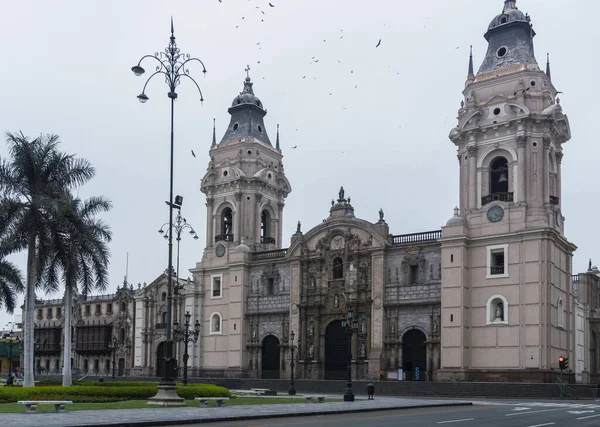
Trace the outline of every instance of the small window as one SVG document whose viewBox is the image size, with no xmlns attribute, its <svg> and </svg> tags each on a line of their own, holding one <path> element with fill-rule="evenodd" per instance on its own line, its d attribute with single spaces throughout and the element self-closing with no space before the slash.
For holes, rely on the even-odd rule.
<svg viewBox="0 0 600 427">
<path fill-rule="evenodd" d="M 450 257 L 450 262 L 453 263 L 454 258 L 452 253 Z"/>
<path fill-rule="evenodd" d="M 501 111 L 501 109 L 500 108 L 496 108 L 493 110 L 493 114 L 496 116 L 500 115 Z"/>
<path fill-rule="evenodd" d="M 504 24 L 507 23 L 507 18 L 506 16 L 502 16 L 500 19 L 500 24 Z"/>
<path fill-rule="evenodd" d="M 410 268 L 410 284 L 417 284 L 419 281 L 419 272 L 418 265 L 411 265 Z"/>
<path fill-rule="evenodd" d="M 125 329 L 123 328 L 121 328 L 119 332 L 119 343 L 123 344 L 125 341 Z"/>
<path fill-rule="evenodd" d="M 257 126 L 259 132 L 262 133 L 262 128 L 259 124 L 258 127 Z"/>
<path fill-rule="evenodd" d="M 90 305 L 86 305 L 85 308 L 85 315 L 89 316 L 91 313 L 91 307 Z"/>
<path fill-rule="evenodd" d="M 495 246 L 487 246 L 487 278 L 508 277 L 508 245 L 499 245 Z"/>
<path fill-rule="evenodd" d="M 273 295 L 274 293 L 274 279 L 272 278 L 267 278 L 267 294 L 269 295 Z"/>
<path fill-rule="evenodd" d="M 108 314 L 112 314 L 113 312 L 113 305 L 112 303 L 108 303 L 106 307 L 106 313 Z"/>
<path fill-rule="evenodd" d="M 122 302 L 121 305 L 121 312 L 125 312 L 127 309 L 127 304 L 126 302 Z"/>
<path fill-rule="evenodd" d="M 338 257 L 334 259 L 333 264 L 333 279 L 335 280 L 344 278 L 343 277 L 343 263 L 342 259 Z"/>
<path fill-rule="evenodd" d="M 107 371 L 107 373 L 110 369 L 110 359 L 106 359 L 105 362 L 105 371 Z"/>
<path fill-rule="evenodd" d="M 43 311 L 42 309 L 38 309 L 37 315 L 38 319 L 42 319 L 43 317 Z"/>
<path fill-rule="evenodd" d="M 210 333 L 211 335 L 222 334 L 222 317 L 220 313 L 214 313 L 211 315 L 210 326 Z"/>
<path fill-rule="evenodd" d="M 95 313 L 96 315 L 100 315 L 101 313 L 101 304 L 96 304 L 95 309 Z"/>
<path fill-rule="evenodd" d="M 47 317 L 48 319 L 52 319 L 53 315 L 53 310 L 52 308 L 48 308 L 47 311 Z"/>
<path fill-rule="evenodd" d="M 94 372 L 99 372 L 99 361 L 100 360 L 96 359 L 94 361 Z"/>
<path fill-rule="evenodd" d="M 238 129 L 239 125 L 240 124 L 236 123 L 233 125 L 233 130 L 236 131 Z"/>
<path fill-rule="evenodd" d="M 84 371 L 87 371 L 89 367 L 89 364 L 88 359 L 84 359 L 83 366 Z"/>
<path fill-rule="evenodd" d="M 213 275 L 212 280 L 211 298 L 222 298 L 222 277 L 220 276 L 214 276 Z"/>
<path fill-rule="evenodd" d="M 57 318 L 61 318 L 62 316 L 62 309 L 61 307 L 57 307 L 57 312 L 56 314 Z"/>
<path fill-rule="evenodd" d="M 164 328 L 166 326 L 167 322 L 167 313 L 165 312 L 164 311 L 161 315 L 161 322 Z"/>
<path fill-rule="evenodd" d="M 504 57 L 507 53 L 507 48 L 505 47 L 501 47 L 497 52 L 497 56 L 500 58 Z"/>
</svg>

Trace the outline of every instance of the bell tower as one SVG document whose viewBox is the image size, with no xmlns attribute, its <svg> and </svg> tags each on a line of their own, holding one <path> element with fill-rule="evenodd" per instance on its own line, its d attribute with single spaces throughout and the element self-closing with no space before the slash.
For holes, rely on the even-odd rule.
<svg viewBox="0 0 600 427">
<path fill-rule="evenodd" d="M 534 31 L 529 16 L 518 9 L 514 0 L 506 0 L 500 14 L 493 18 L 484 36 L 488 43 L 488 48 L 478 72 L 474 73 L 472 52 L 469 61 L 468 74 L 458 115 L 458 125 L 450 131 L 450 139 L 456 145 L 459 164 L 459 208 L 443 229 L 442 246 L 442 377 L 450 379 L 481 380 L 491 379 L 499 373 L 516 381 L 527 379 L 544 381 L 550 377 L 560 355 L 569 352 L 573 328 L 570 315 L 571 299 L 570 290 L 572 255 L 576 247 L 564 237 L 564 219 L 561 209 L 561 165 L 563 146 L 571 137 L 569 122 L 561 107 L 557 91 L 551 79 L 549 59 L 544 72 L 539 66 L 534 55 Z"/>
<path fill-rule="evenodd" d="M 206 194 L 207 217 L 206 250 L 212 249 L 217 242 L 239 245 L 242 241 L 256 251 L 282 248 L 282 224 L 284 200 L 291 191 L 290 183 L 285 176 L 279 140 L 279 128 L 277 134 L 275 148 L 271 143 L 264 122 L 267 111 L 261 101 L 254 94 L 252 81 L 247 73 L 242 92 L 236 97 L 228 111 L 231 116 L 230 122 L 220 142 L 216 142 L 216 130 L 213 128 L 213 141 L 209 152 L 210 161 L 205 175 L 202 180 L 201 191 Z M 249 66 L 245 71 L 249 73 Z"/>
</svg>

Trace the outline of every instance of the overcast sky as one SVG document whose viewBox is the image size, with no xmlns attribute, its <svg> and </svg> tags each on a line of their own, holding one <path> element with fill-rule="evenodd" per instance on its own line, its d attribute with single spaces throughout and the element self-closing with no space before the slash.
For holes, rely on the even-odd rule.
<svg viewBox="0 0 600 427">
<path fill-rule="evenodd" d="M 476 70 L 487 48 L 483 35 L 491 19 L 502 10 L 503 0 L 272 0 L 268 0 L 122 1 L 2 1 L 0 35 L 3 61 L 0 70 L 0 130 L 29 134 L 54 133 L 61 136 L 63 150 L 88 159 L 97 169 L 97 176 L 80 190 L 80 196 L 104 195 L 112 200 L 115 207 L 105 217 L 113 232 L 110 293 L 123 282 L 129 252 L 129 283 L 152 282 L 167 266 L 167 244 L 156 231 L 168 219 L 169 109 L 166 84 L 156 78 L 145 91 L 151 100 L 142 105 L 136 99 L 145 81 L 129 71 L 142 55 L 164 50 L 169 40 L 169 21 L 172 14 L 179 48 L 203 60 L 209 72 L 203 77 L 200 68 L 189 69 L 201 86 L 206 101 L 201 105 L 195 88 L 187 80 L 181 84 L 175 109 L 175 193 L 184 196 L 183 214 L 201 236 L 197 242 L 186 235 L 181 243 L 182 276 L 201 259 L 205 244 L 206 222 L 205 196 L 198 190 L 209 161 L 213 117 L 217 124 L 217 139 L 221 138 L 229 122 L 228 106 L 242 88 L 247 63 L 256 93 L 268 110 L 265 122 L 272 141 L 280 123 L 283 163 L 292 188 L 284 210 L 284 248 L 300 219 L 304 233 L 327 217 L 331 201 L 343 184 L 359 218 L 375 222 L 382 207 L 393 235 L 440 229 L 458 203 L 458 161 L 448 133 L 454 127 L 467 73 L 469 45 L 473 45 Z M 598 222 L 599 111 L 597 102 L 599 58 L 595 44 L 600 2 L 589 0 L 517 0 L 517 6 L 533 18 L 537 61 L 543 67 L 546 51 L 551 53 L 553 83 L 561 92 L 563 111 L 569 116 L 573 138 L 564 146 L 562 203 L 566 236 L 578 246 L 574 261 L 574 273 L 587 269 L 588 257 L 600 263 Z M 24 271 L 25 253 L 11 257 Z M 0 329 L 14 316 L 0 312 Z M 6 144 L 0 142 L 0 157 L 7 154 Z"/>
</svg>

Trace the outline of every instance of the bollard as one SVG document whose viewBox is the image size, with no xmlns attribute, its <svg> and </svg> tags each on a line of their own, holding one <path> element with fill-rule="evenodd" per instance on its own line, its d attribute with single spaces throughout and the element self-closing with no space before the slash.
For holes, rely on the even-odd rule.
<svg viewBox="0 0 600 427">
<path fill-rule="evenodd" d="M 368 401 L 369 400 L 374 400 L 374 397 L 373 397 L 375 389 L 373 384 L 371 383 L 370 382 L 367 386 Z"/>
</svg>

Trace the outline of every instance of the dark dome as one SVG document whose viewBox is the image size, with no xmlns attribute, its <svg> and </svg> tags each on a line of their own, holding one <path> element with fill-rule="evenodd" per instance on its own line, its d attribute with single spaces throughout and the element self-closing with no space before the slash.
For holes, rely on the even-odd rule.
<svg viewBox="0 0 600 427">
<path fill-rule="evenodd" d="M 488 28 L 488 31 L 499 26 L 514 22 L 528 22 L 528 17 L 524 13 L 517 9 L 510 9 L 496 16 L 491 22 Z"/>
<path fill-rule="evenodd" d="M 261 101 L 254 95 L 252 87 L 253 83 L 251 81 L 249 77 L 246 77 L 244 84 L 244 88 L 242 92 L 237 96 L 234 99 L 231 106 L 234 107 L 238 105 L 245 104 L 251 104 L 255 105 L 263 110 L 263 105 Z"/>
</svg>

